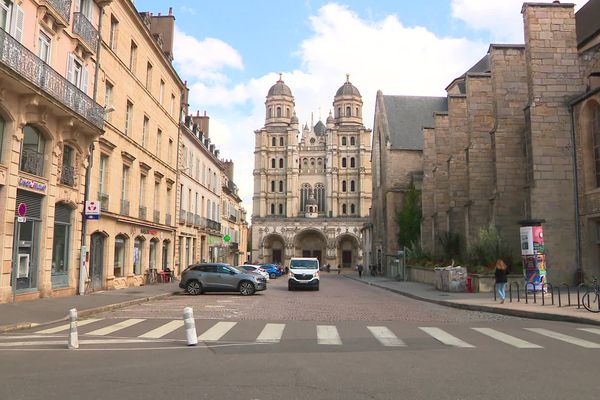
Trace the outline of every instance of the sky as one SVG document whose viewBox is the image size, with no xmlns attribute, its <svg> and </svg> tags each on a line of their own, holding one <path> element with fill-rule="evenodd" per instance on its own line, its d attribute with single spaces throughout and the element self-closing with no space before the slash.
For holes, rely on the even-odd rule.
<svg viewBox="0 0 600 400">
<path fill-rule="evenodd" d="M 174 65 L 183 80 L 187 81 L 190 92 L 190 112 L 205 111 L 210 118 L 210 137 L 224 159 L 233 159 L 235 167 L 234 179 L 248 214 L 248 223 L 252 212 L 254 149 L 254 131 L 264 126 L 265 108 L 264 102 L 269 89 L 278 79 L 280 73 L 294 95 L 297 115 L 301 124 L 327 119 L 336 90 L 346 81 L 346 73 L 363 96 L 363 124 L 372 129 L 376 94 L 378 90 L 388 95 L 445 96 L 445 87 L 485 55 L 490 43 L 523 44 L 522 0 L 339 0 L 334 2 L 317 0 L 170 0 L 135 0 L 137 10 L 166 14 L 172 6 L 176 25 L 174 49 Z M 587 0 L 572 1 L 578 10 Z"/>
</svg>

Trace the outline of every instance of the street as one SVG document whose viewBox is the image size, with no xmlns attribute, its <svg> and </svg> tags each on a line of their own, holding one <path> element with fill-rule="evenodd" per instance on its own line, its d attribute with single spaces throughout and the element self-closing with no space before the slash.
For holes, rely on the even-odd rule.
<svg viewBox="0 0 600 400">
<path fill-rule="evenodd" d="M 236 293 L 212 293 L 194 297 L 183 294 L 98 315 L 79 321 L 80 349 L 66 350 L 68 328 L 63 324 L 0 335 L 0 382 L 2 399 L 140 399 L 312 399 L 441 399 L 560 398 L 575 396 L 580 399 L 596 398 L 597 357 L 600 350 L 600 329 L 577 324 L 524 319 L 449 308 L 414 300 L 336 275 L 322 273 L 321 291 L 287 291 L 286 277 L 270 281 L 268 290 L 250 297 L 243 297 Z M 194 347 L 186 346 L 182 317 L 183 307 L 193 307 L 199 344 Z"/>
</svg>

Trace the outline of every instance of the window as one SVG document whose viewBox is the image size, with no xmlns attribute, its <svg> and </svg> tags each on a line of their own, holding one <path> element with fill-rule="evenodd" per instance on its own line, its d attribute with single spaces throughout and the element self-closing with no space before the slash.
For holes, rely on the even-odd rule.
<svg viewBox="0 0 600 400">
<path fill-rule="evenodd" d="M 272 142 L 272 146 L 276 146 L 276 138 L 274 137 L 272 137 L 272 141 L 270 142 Z"/>
<path fill-rule="evenodd" d="M 75 182 L 74 183 L 73 153 L 73 149 L 69 146 L 65 145 L 64 147 L 63 145 L 62 164 L 60 180 L 61 183 L 70 186 L 74 186 Z"/>
<path fill-rule="evenodd" d="M 355 145 L 356 139 L 355 141 L 355 137 L 350 137 L 350 145 Z"/>
<path fill-rule="evenodd" d="M 283 204 L 279 204 L 278 206 L 279 210 L 279 214 L 282 215 L 283 213 Z"/>
<path fill-rule="evenodd" d="M 149 61 L 147 64 L 146 78 L 146 82 L 145 85 L 147 90 L 151 90 L 152 76 L 152 70 L 153 68 L 151 63 Z"/>
<path fill-rule="evenodd" d="M 337 113 L 336 117 L 338 118 L 341 117 L 341 107 L 338 107 L 337 109 Z"/>
<path fill-rule="evenodd" d="M 280 142 L 279 140 L 280 143 L 280 146 L 284 146 L 284 138 L 280 138 Z"/>
<path fill-rule="evenodd" d="M 173 146 L 173 141 L 170 137 L 169 139 L 168 156 L 169 163 L 172 164 Z"/>
<path fill-rule="evenodd" d="M 132 73 L 135 73 L 135 69 L 137 61 L 137 46 L 132 40 L 130 50 L 129 67 L 129 68 Z"/>
<path fill-rule="evenodd" d="M 77 59 L 75 57 L 72 53 L 69 53 L 68 57 L 67 80 L 80 89 L 84 92 L 87 92 L 88 75 L 87 70 L 83 67 L 83 63 Z"/>
<path fill-rule="evenodd" d="M 592 119 L 592 133 L 593 143 L 594 157 L 596 177 L 596 186 L 600 186 L 600 106 L 596 105 L 593 112 Z"/>
<path fill-rule="evenodd" d="M 44 162 L 45 140 L 39 131 L 35 128 L 27 124 L 23 129 L 24 138 L 22 144 L 21 155 L 20 170 L 38 176 L 43 176 L 44 168 Z"/>
<path fill-rule="evenodd" d="M 275 204 L 271 204 L 271 215 L 275 215 Z"/>
<path fill-rule="evenodd" d="M 345 180 L 343 180 L 342 183 L 342 192 L 346 192 L 347 190 L 347 184 Z"/>
<path fill-rule="evenodd" d="M 126 110 L 125 123 L 124 134 L 128 136 L 130 134 L 130 130 L 132 125 L 133 113 L 133 104 L 129 101 L 127 101 Z"/>
<path fill-rule="evenodd" d="M 342 159 L 342 166 L 343 168 L 347 167 L 347 162 L 345 157 L 343 158 Z"/>
<path fill-rule="evenodd" d="M 280 180 L 279 183 L 279 192 L 283 192 L 283 181 Z"/>
<path fill-rule="evenodd" d="M 350 190 L 351 192 L 355 192 L 355 182 L 353 179 L 350 183 Z"/>
<path fill-rule="evenodd" d="M 355 163 L 355 158 L 353 157 L 351 158 L 350 159 L 350 167 L 353 168 L 356 166 Z"/>
<path fill-rule="evenodd" d="M 144 219 L 146 218 L 145 200 L 146 180 L 146 176 L 144 175 L 140 175 L 139 197 L 139 218 Z"/>
<path fill-rule="evenodd" d="M 271 192 L 275 192 L 275 181 L 271 181 Z"/>
<path fill-rule="evenodd" d="M 345 146 L 346 144 L 347 146 L 347 139 L 346 137 L 342 137 L 341 140 L 341 145 Z"/>
<path fill-rule="evenodd" d="M 51 63 L 50 62 L 51 44 L 51 40 L 49 36 L 44 33 L 45 32 L 40 31 L 38 41 L 38 54 L 39 58 L 47 64 Z"/>
<path fill-rule="evenodd" d="M 69 267 L 69 262 L 71 227 L 71 220 L 72 210 L 67 204 L 60 203 L 55 206 L 55 213 L 52 255 L 52 278 L 53 284 L 59 283 L 58 274 L 66 277 Z"/>
<path fill-rule="evenodd" d="M 165 82 L 161 79 L 160 81 L 159 98 L 159 103 L 163 106 L 164 98 Z"/>
<path fill-rule="evenodd" d="M 148 117 L 144 116 L 143 123 L 142 135 L 142 139 L 141 143 L 142 147 L 146 147 L 148 138 L 149 121 Z"/>
<path fill-rule="evenodd" d="M 161 129 L 158 129 L 157 131 L 156 146 L 156 150 L 155 152 L 156 156 L 160 158 L 161 156 L 161 151 L 162 137 L 162 133 Z"/>
<path fill-rule="evenodd" d="M 121 199 L 125 202 L 128 198 L 127 193 L 128 183 L 128 179 L 129 167 L 124 165 L 122 171 L 121 192 Z"/>
<path fill-rule="evenodd" d="M 346 117 L 351 117 L 351 107 L 347 106 L 349 107 L 346 107 Z"/>
<path fill-rule="evenodd" d="M 4 136 L 5 120 L 0 115 L 0 163 L 2 160 L 3 148 Z"/>
<path fill-rule="evenodd" d="M 14 2 L 9 0 L 0 0 L 0 27 L 14 37 L 17 41 L 22 42 L 24 19 L 24 13 L 22 9 L 19 5 L 14 4 Z"/>
<path fill-rule="evenodd" d="M 176 116 L 174 115 L 175 109 L 175 95 L 173 94 L 171 94 L 170 109 L 170 113 L 172 117 Z"/>
<path fill-rule="evenodd" d="M 111 15 L 110 29 L 109 36 L 109 46 L 114 52 L 117 48 L 118 25 L 118 20 L 113 16 L 115 15 Z"/>
<path fill-rule="evenodd" d="M 134 275 L 141 275 L 142 256 L 143 246 L 143 239 L 139 237 L 137 237 L 134 241 L 133 267 L 133 271 Z"/>
<path fill-rule="evenodd" d="M 107 107 L 111 105 L 112 105 L 113 91 L 114 86 L 111 83 L 107 81 L 106 80 L 105 87 L 104 106 Z M 112 113 L 105 113 L 106 117 L 105 118 L 109 121 L 111 121 L 111 117 Z"/>
<path fill-rule="evenodd" d="M 347 213 L 347 206 L 348 205 L 344 204 L 342 206 L 342 214 L 346 215 Z"/>
<path fill-rule="evenodd" d="M 350 208 L 350 212 L 353 216 L 355 213 L 355 204 L 351 204 Z"/>
<path fill-rule="evenodd" d="M 276 114 L 277 118 L 281 118 L 282 116 L 282 111 L 281 107 L 277 107 L 276 112 Z"/>
<path fill-rule="evenodd" d="M 108 163 L 108 156 L 102 154 L 100 157 L 99 168 L 99 186 L 98 190 L 99 192 L 99 196 L 97 196 L 101 199 L 106 192 L 105 187 L 106 189 L 106 175 Z"/>
<path fill-rule="evenodd" d="M 115 239 L 114 264 L 114 277 L 120 277 L 124 276 L 125 247 L 126 237 L 122 235 L 118 235 Z"/>
<path fill-rule="evenodd" d="M 90 19 L 91 17 L 91 1 L 93 0 L 78 0 L 75 5 L 76 7 L 75 11 L 81 12 L 86 18 Z"/>
<path fill-rule="evenodd" d="M 271 161 L 271 167 L 274 168 L 276 167 L 276 160 L 273 158 Z"/>
<path fill-rule="evenodd" d="M 284 168 L 284 161 L 281 157 L 281 159 L 279 159 L 279 168 Z"/>
</svg>

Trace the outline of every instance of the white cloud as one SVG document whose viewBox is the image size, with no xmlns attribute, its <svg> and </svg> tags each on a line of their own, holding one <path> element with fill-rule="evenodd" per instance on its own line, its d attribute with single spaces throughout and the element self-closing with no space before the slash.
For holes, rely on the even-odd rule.
<svg viewBox="0 0 600 400">
<path fill-rule="evenodd" d="M 523 43 L 523 21 L 521 11 L 524 0 L 503 0 L 499 1 L 479 0 L 452 0 L 452 16 L 462 21 L 470 28 L 477 30 L 489 32 L 492 36 L 494 41 L 500 43 Z M 586 0 L 576 0 L 569 2 L 576 4 L 576 10 L 588 1 Z M 549 3 L 553 0 L 536 0 L 539 2 L 544 2 Z"/>
</svg>

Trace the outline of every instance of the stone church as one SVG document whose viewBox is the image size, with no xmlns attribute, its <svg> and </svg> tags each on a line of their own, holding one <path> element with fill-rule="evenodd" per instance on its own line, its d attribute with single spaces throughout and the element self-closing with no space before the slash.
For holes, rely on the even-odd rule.
<svg viewBox="0 0 600 400">
<path fill-rule="evenodd" d="M 363 126 L 361 93 L 348 79 L 337 91 L 333 101 L 333 113 L 329 114 L 325 124 L 321 120 L 315 124 L 300 126 L 295 110 L 294 98 L 290 89 L 283 81 L 281 78 L 269 89 L 265 104 L 266 111 L 264 127 L 255 131 L 255 155 L 252 230 L 252 260 L 285 264 L 293 257 L 317 257 L 323 266 L 328 263 L 333 267 L 351 267 L 364 261 L 361 240 L 361 228 L 368 222 L 372 196 L 371 159 L 371 130 Z"/>
</svg>

